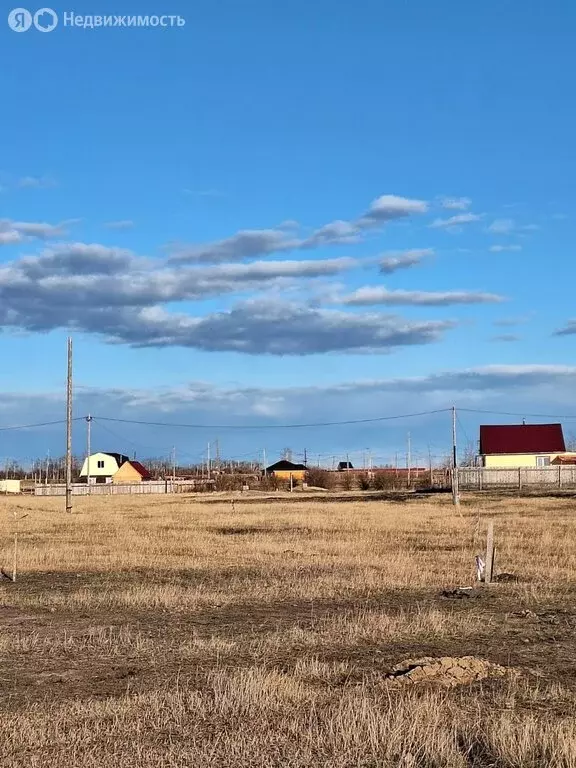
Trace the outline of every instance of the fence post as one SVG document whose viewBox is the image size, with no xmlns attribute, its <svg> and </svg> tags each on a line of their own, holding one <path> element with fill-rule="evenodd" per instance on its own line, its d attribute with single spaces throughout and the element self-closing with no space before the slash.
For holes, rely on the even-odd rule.
<svg viewBox="0 0 576 768">
<path fill-rule="evenodd" d="M 493 575 L 495 550 L 494 547 L 494 524 L 492 520 L 488 524 L 485 569 L 485 583 L 487 584 L 491 583 Z"/>
<path fill-rule="evenodd" d="M 561 488 L 562 488 L 562 466 L 560 463 L 558 466 L 558 487 Z"/>
<path fill-rule="evenodd" d="M 518 485 L 519 491 L 522 487 L 522 471 L 520 467 L 518 469 Z"/>
</svg>

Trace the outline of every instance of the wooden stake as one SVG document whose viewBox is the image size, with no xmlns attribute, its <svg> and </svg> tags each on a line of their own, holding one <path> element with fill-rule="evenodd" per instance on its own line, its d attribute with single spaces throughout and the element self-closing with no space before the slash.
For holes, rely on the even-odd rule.
<svg viewBox="0 0 576 768">
<path fill-rule="evenodd" d="M 490 584 L 493 578 L 494 562 L 494 524 L 492 520 L 488 524 L 485 569 L 485 583 Z"/>
<path fill-rule="evenodd" d="M 68 341 L 68 360 L 67 383 L 67 427 L 66 450 L 66 513 L 72 513 L 72 490 L 71 486 L 72 482 L 72 340 L 69 336 Z"/>
</svg>

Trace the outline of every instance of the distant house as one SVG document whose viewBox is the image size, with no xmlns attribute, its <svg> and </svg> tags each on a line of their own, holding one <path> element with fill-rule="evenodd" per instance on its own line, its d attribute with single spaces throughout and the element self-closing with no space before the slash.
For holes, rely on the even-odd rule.
<svg viewBox="0 0 576 768">
<path fill-rule="evenodd" d="M 293 480 L 304 480 L 307 469 L 307 467 L 303 464 L 294 463 L 290 461 L 283 459 L 266 468 L 266 474 L 271 475 L 279 479 L 284 479 L 289 480 L 292 475 Z"/>
<path fill-rule="evenodd" d="M 7 479 L 3 480 L 0 480 L 0 493 L 6 494 L 11 493 L 21 493 L 21 481 L 18 479 Z"/>
<path fill-rule="evenodd" d="M 102 483 L 103 482 L 111 482 L 113 476 L 120 468 L 124 463 L 129 461 L 129 457 L 122 454 L 110 452 L 100 452 L 91 455 L 84 460 L 80 474 L 80 478 L 87 478 L 89 473 L 92 482 Z"/>
<path fill-rule="evenodd" d="M 135 460 L 129 460 L 124 462 L 112 477 L 112 484 L 127 484 L 138 483 L 152 479 L 150 472 L 139 462 Z"/>
<path fill-rule="evenodd" d="M 510 468 L 523 467 L 544 467 L 566 461 L 572 457 L 576 457 L 576 453 L 567 452 L 561 424 L 484 425 L 480 426 L 480 464 L 485 467 L 506 467 Z"/>
<path fill-rule="evenodd" d="M 337 466 L 338 471 L 343 471 L 352 470 L 353 466 L 351 462 L 347 461 L 340 461 Z"/>
</svg>

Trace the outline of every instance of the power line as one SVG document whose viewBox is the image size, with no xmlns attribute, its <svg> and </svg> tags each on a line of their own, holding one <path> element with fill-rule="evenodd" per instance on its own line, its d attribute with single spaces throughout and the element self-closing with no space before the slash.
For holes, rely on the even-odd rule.
<svg viewBox="0 0 576 768">
<path fill-rule="evenodd" d="M 0 431 L 4 431 L 26 429 L 36 428 L 55 425 L 66 424 L 66 420 L 60 420 L 56 421 L 46 422 L 41 423 L 22 425 L 10 426 L 4 427 L 0 427 Z M 72 421 L 80 421 L 85 419 L 85 417 L 77 417 L 72 419 Z"/>
<path fill-rule="evenodd" d="M 144 449 L 153 451 L 157 451 L 159 446 L 153 447 L 142 443 L 136 442 L 125 436 L 121 435 L 103 424 L 99 423 L 99 419 L 96 417 L 91 417 L 98 427 L 122 442 L 129 443 L 134 447 L 140 449 Z M 200 457 L 203 453 L 192 453 L 178 449 L 179 454 L 195 458 Z M 166 449 L 166 454 L 173 449 Z"/>
<path fill-rule="evenodd" d="M 147 426 L 187 428 L 200 429 L 219 429 L 224 430 L 228 429 L 245 430 L 278 429 L 304 428 L 349 425 L 387 421 L 418 417 L 448 412 L 450 409 L 446 408 L 415 413 L 379 417 L 364 419 L 329 422 L 313 423 L 266 425 L 218 425 L 196 424 L 183 424 L 145 421 L 104 417 L 93 417 L 103 421 L 143 425 Z"/>
<path fill-rule="evenodd" d="M 484 414 L 491 415 L 499 415 L 519 417 L 555 419 L 567 421 L 570 420 L 576 420 L 576 415 L 569 416 L 563 415 L 538 414 L 511 412 L 494 411 L 477 409 L 463 408 L 459 408 L 458 410 L 463 412 Z"/>
</svg>

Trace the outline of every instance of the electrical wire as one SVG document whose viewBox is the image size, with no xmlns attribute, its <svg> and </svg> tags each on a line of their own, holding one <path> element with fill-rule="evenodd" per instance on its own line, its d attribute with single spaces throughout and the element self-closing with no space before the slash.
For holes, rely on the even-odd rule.
<svg viewBox="0 0 576 768">
<path fill-rule="evenodd" d="M 134 447 L 138 449 L 144 449 L 158 452 L 158 447 L 154 447 L 140 443 L 138 443 L 125 436 L 119 434 L 113 430 L 101 423 L 97 417 L 92 417 L 92 422 L 96 424 L 98 428 L 103 430 L 117 439 L 125 443 L 129 443 Z M 178 449 L 178 455 L 182 456 L 182 455 L 195 458 L 201 457 L 203 453 L 191 453 Z M 168 453 L 173 449 L 166 449 L 166 453 Z"/>
<path fill-rule="evenodd" d="M 404 419 L 449 412 L 451 409 L 446 408 L 415 413 L 377 417 L 366 419 L 351 420 L 330 422 L 265 425 L 218 425 L 196 424 L 183 424 L 135 420 L 106 417 L 93 417 L 102 421 L 133 424 L 162 427 L 179 428 L 233 430 L 289 429 L 349 425 L 380 422 L 384 421 Z"/>
<path fill-rule="evenodd" d="M 576 420 L 576 415 L 568 416 L 563 415 L 539 414 L 524 413 L 512 412 L 494 411 L 466 408 L 459 408 L 456 410 L 463 412 L 484 414 L 491 415 L 499 415 L 526 418 L 536 418 L 555 419 L 565 421 L 572 420 Z"/>
<path fill-rule="evenodd" d="M 55 421 L 47 422 L 31 424 L 10 426 L 0 427 L 0 431 L 4 431 L 25 429 L 38 428 L 42 427 L 55 425 L 66 424 L 66 420 L 59 420 Z M 71 420 L 74 421 L 79 421 L 84 419 L 86 417 L 77 417 Z"/>
</svg>

